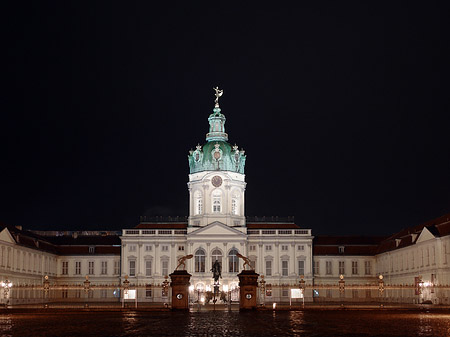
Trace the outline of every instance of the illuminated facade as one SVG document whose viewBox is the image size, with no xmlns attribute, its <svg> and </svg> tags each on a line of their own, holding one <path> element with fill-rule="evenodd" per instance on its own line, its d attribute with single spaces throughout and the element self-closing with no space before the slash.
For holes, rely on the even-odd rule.
<svg viewBox="0 0 450 337">
<path fill-rule="evenodd" d="M 12 283 L 11 302 L 17 304 L 43 301 L 41 289 L 45 275 L 51 284 L 59 287 L 61 300 L 68 301 L 84 298 L 80 287 L 88 277 L 90 284 L 98 286 L 95 291 L 85 292 L 91 301 L 119 301 L 117 290 L 127 279 L 131 286 L 145 288 L 138 294 L 139 302 L 163 302 L 167 299 L 160 290 L 152 291 L 153 287 L 160 287 L 174 270 L 180 257 L 192 254 L 192 258 L 186 261 L 186 269 L 191 275 L 192 295 L 210 290 L 213 285 L 211 269 L 214 262 L 218 261 L 222 268 L 221 289 L 236 289 L 238 285 L 237 274 L 243 269 L 243 261 L 236 256 L 237 252 L 248 257 L 257 274 L 264 275 L 266 291 L 263 298 L 268 302 L 289 302 L 289 288 L 298 288 L 301 276 L 306 285 L 305 301 L 342 301 L 365 302 L 379 300 L 388 302 L 417 303 L 425 302 L 450 304 L 450 214 L 418 226 L 408 228 L 389 237 L 312 236 L 311 229 L 297 227 L 292 218 L 248 218 L 245 213 L 245 151 L 229 144 L 225 126 L 226 119 L 219 106 L 218 99 L 222 92 L 217 89 L 215 107 L 208 119 L 209 127 L 205 144 L 199 145 L 188 153 L 189 173 L 187 185 L 189 194 L 189 217 L 164 219 L 142 217 L 139 226 L 123 229 L 121 233 L 106 232 L 30 232 L 6 225 L 0 232 L 0 277 Z M 380 292 L 378 287 L 381 274 L 386 289 Z M 337 287 L 340 277 L 345 281 L 346 290 Z M 232 297 L 237 300 L 237 290 Z"/>
</svg>

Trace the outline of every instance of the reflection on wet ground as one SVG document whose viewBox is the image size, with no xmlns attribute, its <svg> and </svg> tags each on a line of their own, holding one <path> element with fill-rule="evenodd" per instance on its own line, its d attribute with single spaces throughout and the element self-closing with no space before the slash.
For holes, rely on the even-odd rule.
<svg viewBox="0 0 450 337">
<path fill-rule="evenodd" d="M 7 336 L 182 336 L 346 336 L 450 336 L 450 314 L 445 311 L 437 311 L 426 312 L 399 310 L 312 310 L 308 311 L 275 311 L 237 312 L 216 311 L 183 313 L 184 312 L 113 312 L 63 312 L 18 313 L 0 314 L 0 336 Z"/>
</svg>

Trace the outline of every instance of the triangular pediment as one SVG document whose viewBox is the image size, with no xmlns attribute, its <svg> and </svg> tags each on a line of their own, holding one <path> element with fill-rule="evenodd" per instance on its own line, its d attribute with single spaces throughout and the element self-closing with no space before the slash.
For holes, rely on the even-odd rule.
<svg viewBox="0 0 450 337">
<path fill-rule="evenodd" d="M 188 237 L 205 237 L 218 236 L 222 237 L 231 236 L 235 237 L 238 236 L 245 238 L 246 235 L 240 231 L 234 228 L 227 226 L 220 222 L 216 221 L 204 227 L 198 229 L 188 234 Z"/>
<path fill-rule="evenodd" d="M 424 227 L 421 232 L 416 242 L 417 243 L 418 243 L 429 240 L 435 239 L 435 236 L 425 227 Z"/>
<path fill-rule="evenodd" d="M 0 241 L 11 243 L 16 243 L 14 239 L 7 228 L 5 227 L 0 233 Z"/>
</svg>

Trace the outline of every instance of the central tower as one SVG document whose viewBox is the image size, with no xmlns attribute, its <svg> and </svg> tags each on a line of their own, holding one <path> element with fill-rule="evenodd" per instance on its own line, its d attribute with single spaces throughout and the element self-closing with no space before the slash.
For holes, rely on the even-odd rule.
<svg viewBox="0 0 450 337">
<path fill-rule="evenodd" d="M 195 150 L 189 151 L 188 159 L 190 172 L 188 185 L 189 193 L 189 210 L 188 227 L 202 227 L 217 221 L 228 226 L 245 226 L 245 220 L 244 197 L 246 184 L 244 170 L 246 157 L 244 149 L 239 150 L 237 145 L 231 146 L 228 142 L 228 135 L 225 131 L 226 117 L 220 112 L 219 99 L 224 91 L 214 87 L 216 97 L 213 112 L 208 118 L 209 126 L 209 131 L 206 135 L 206 142 L 203 146 L 197 145 Z"/>
</svg>

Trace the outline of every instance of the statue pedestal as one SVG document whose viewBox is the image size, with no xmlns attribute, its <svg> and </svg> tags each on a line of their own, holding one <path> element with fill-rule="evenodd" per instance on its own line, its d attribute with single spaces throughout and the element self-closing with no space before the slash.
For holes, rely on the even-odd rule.
<svg viewBox="0 0 450 337">
<path fill-rule="evenodd" d="M 172 295 L 172 310 L 189 310 L 189 304 L 188 300 L 189 296 L 189 291 L 190 279 L 191 275 L 185 270 L 177 270 L 169 275 L 171 279 Z"/>
<path fill-rule="evenodd" d="M 240 274 L 236 275 L 239 277 L 240 297 L 240 310 L 257 309 L 257 292 L 258 282 L 257 282 L 259 275 L 253 270 L 243 270 Z"/>
</svg>

